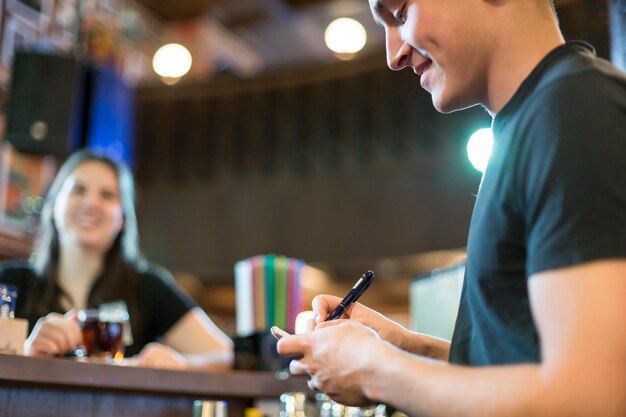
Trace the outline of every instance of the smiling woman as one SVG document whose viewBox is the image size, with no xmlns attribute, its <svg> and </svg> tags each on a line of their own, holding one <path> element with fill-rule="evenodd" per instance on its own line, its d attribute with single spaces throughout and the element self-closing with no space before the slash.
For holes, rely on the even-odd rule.
<svg viewBox="0 0 626 417">
<path fill-rule="evenodd" d="M 71 252 L 76 251 L 92 253 L 97 256 L 103 256 L 111 247 L 114 240 L 121 230 L 123 225 L 123 215 L 116 175 L 105 163 L 97 161 L 88 161 L 76 167 L 67 178 L 58 195 L 53 210 L 55 223 L 57 227 L 62 251 Z"/>
<path fill-rule="evenodd" d="M 126 355 L 138 354 L 137 363 L 144 366 L 175 368 L 195 367 L 212 368 L 229 367 L 232 360 L 232 341 L 214 325 L 210 319 L 189 296 L 176 286 L 169 272 L 146 262 L 140 252 L 134 204 L 134 187 L 132 175 L 128 167 L 105 157 L 84 151 L 73 154 L 61 168 L 50 189 L 43 212 L 40 237 L 34 253 L 36 261 L 34 266 L 14 261 L 0 266 L 0 282 L 17 286 L 19 294 L 16 316 L 30 319 L 31 332 L 24 349 L 27 354 L 35 356 L 65 355 L 83 343 L 75 309 L 98 308 L 105 304 L 127 305 L 133 335 L 127 341 Z"/>
</svg>

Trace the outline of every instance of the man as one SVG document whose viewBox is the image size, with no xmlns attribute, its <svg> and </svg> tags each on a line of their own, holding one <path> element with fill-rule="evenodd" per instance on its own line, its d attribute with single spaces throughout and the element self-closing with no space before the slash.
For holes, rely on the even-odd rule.
<svg viewBox="0 0 626 417">
<path fill-rule="evenodd" d="M 388 65 L 393 70 L 412 68 L 439 111 L 448 112 L 480 104 L 493 115 L 494 151 L 480 187 L 469 232 L 466 274 L 459 312 L 452 343 L 411 332 L 357 302 L 338 321 L 323 322 L 340 300 L 331 296 L 317 296 L 313 304 L 318 324 L 314 332 L 282 338 L 278 346 L 280 354 L 302 356 L 291 364 L 293 374 L 309 374 L 311 387 L 327 392 L 334 399 L 345 404 L 387 403 L 413 416 L 626 416 L 626 230 L 626 77 L 607 62 L 596 58 L 592 49 L 584 43 L 564 43 L 550 0 L 369 0 L 374 18 L 385 28 Z"/>
</svg>

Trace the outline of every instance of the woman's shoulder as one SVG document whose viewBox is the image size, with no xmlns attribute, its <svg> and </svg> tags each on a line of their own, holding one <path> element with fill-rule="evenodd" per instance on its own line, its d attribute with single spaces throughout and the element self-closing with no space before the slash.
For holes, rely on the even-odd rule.
<svg viewBox="0 0 626 417">
<path fill-rule="evenodd" d="M 166 268 L 161 265 L 145 262 L 137 268 L 137 271 L 140 283 L 144 284 L 157 283 L 171 283 L 174 279 L 172 273 Z"/>
<path fill-rule="evenodd" d="M 146 263 L 138 270 L 139 282 L 139 294 L 147 294 L 154 299 L 162 299 L 166 298 L 170 300 L 176 299 L 181 300 L 187 310 L 197 304 L 188 296 L 183 288 L 178 284 L 173 275 L 169 270 L 162 266 L 156 264 Z"/>
<path fill-rule="evenodd" d="M 27 281 L 30 282 L 36 278 L 36 273 L 32 266 L 28 261 L 22 260 L 7 260 L 9 261 L 0 262 L 0 283 L 9 284 L 23 284 Z"/>
<path fill-rule="evenodd" d="M 9 276 L 23 275 L 30 276 L 35 276 L 35 272 L 32 266 L 28 261 L 24 260 L 8 260 L 6 261 L 0 262 L 0 277 Z"/>
</svg>

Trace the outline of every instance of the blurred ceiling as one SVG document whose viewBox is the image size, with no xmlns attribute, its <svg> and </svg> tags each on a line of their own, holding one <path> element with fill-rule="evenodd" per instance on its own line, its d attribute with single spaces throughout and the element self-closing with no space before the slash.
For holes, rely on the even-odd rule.
<svg viewBox="0 0 626 417">
<path fill-rule="evenodd" d="M 235 9 L 246 10 L 247 19 L 262 19 L 276 10 L 280 10 L 289 11 L 303 6 L 328 1 L 326 0 L 251 0 L 246 1 L 226 0 L 179 0 L 175 1 L 167 0 L 138 0 L 143 6 L 151 10 L 158 16 L 165 21 L 176 21 L 194 18 L 205 13 L 210 13 L 216 10 L 230 7 L 235 4 Z"/>
<path fill-rule="evenodd" d="M 190 22 L 202 22 L 198 26 L 205 26 L 204 32 L 213 34 L 205 37 L 206 41 L 200 43 L 204 49 L 213 48 L 210 52 L 202 50 L 191 55 L 211 54 L 218 57 L 217 70 L 232 69 L 241 75 L 252 75 L 286 67 L 301 67 L 316 63 L 333 62 L 338 59 L 326 48 L 323 38 L 324 32 L 328 24 L 337 17 L 351 17 L 361 21 L 367 32 L 369 40 L 359 56 L 366 56 L 383 50 L 384 34 L 371 18 L 367 1 L 362 0 L 150 0 L 137 0 L 147 9 L 152 12 L 168 26 L 181 28 Z M 248 63 L 238 68 L 238 62 Z"/>
<path fill-rule="evenodd" d="M 196 22 L 196 27 L 203 27 L 198 31 L 203 33 L 190 48 L 193 55 L 212 62 L 204 72 L 218 72 L 226 69 L 244 76 L 252 76 L 281 69 L 336 62 L 337 58 L 326 48 L 323 38 L 324 31 L 331 21 L 339 17 L 351 17 L 360 21 L 367 31 L 368 40 L 364 49 L 358 54 L 357 58 L 384 53 L 384 32 L 372 21 L 367 0 L 140 0 L 136 0 L 170 27 L 184 28 L 190 22 Z M 585 39 L 595 44 L 601 56 L 609 45 L 603 45 L 606 35 L 596 35 L 598 31 L 606 30 L 606 0 L 555 0 L 566 38 Z"/>
</svg>

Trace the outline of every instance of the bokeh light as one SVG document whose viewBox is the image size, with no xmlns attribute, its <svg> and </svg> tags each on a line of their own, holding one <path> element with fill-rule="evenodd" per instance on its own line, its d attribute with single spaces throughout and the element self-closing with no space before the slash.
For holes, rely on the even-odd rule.
<svg viewBox="0 0 626 417">
<path fill-rule="evenodd" d="M 478 130 L 473 134 L 470 137 L 467 144 L 468 157 L 473 166 L 479 171 L 484 173 L 489 161 L 491 155 L 493 143 L 493 134 L 491 128 L 483 128 Z"/>
<path fill-rule="evenodd" d="M 177 79 L 185 75 L 190 70 L 192 63 L 192 58 L 191 54 L 187 48 L 180 44 L 175 43 L 171 43 L 162 46 L 157 50 L 153 57 L 153 68 L 156 73 L 165 79 Z"/>
<path fill-rule="evenodd" d="M 335 53 L 338 57 L 346 59 L 351 57 L 358 52 L 365 46 L 367 39 L 367 34 L 365 29 L 360 22 L 352 18 L 343 17 L 345 18 L 339 18 L 331 22 L 326 29 L 324 35 L 325 42 L 328 48 Z"/>
</svg>

